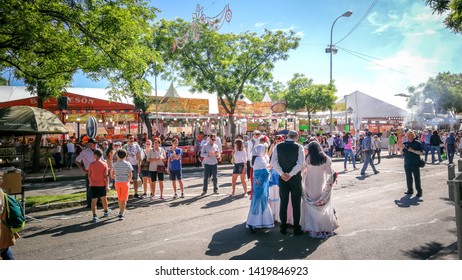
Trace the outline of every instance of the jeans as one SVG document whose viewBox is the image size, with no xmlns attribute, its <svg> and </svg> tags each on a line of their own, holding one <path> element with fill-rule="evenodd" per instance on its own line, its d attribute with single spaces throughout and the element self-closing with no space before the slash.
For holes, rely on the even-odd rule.
<svg viewBox="0 0 462 280">
<path fill-rule="evenodd" d="M 415 166 L 405 165 L 404 168 L 405 169 L 407 186 L 408 193 L 413 193 L 413 178 L 415 182 L 415 187 L 418 194 L 422 194 L 421 183 L 420 173 L 420 169 L 419 166 Z"/>
<path fill-rule="evenodd" d="M 454 157 L 456 150 L 454 145 L 449 145 L 448 143 L 447 148 L 447 152 L 449 164 L 452 164 L 453 162 Z"/>
<path fill-rule="evenodd" d="M 1 259 L 4 260 L 14 260 L 14 257 L 13 252 L 11 248 L 12 247 L 7 247 L 9 248 L 1 249 L 3 250 L 0 254 Z"/>
<path fill-rule="evenodd" d="M 355 157 L 352 150 L 345 149 L 344 152 L 344 169 L 347 169 L 347 161 L 348 157 L 350 157 L 353 163 L 353 168 L 356 168 L 356 164 Z"/>
<path fill-rule="evenodd" d="M 216 165 L 212 165 L 204 164 L 204 175 L 203 188 L 203 192 L 207 192 L 208 186 L 208 180 L 211 175 L 212 177 L 212 181 L 214 189 L 214 192 L 218 191 L 217 180 L 217 163 Z"/>
<path fill-rule="evenodd" d="M 442 160 L 441 155 L 441 151 L 439 146 L 431 146 L 432 163 L 435 163 L 435 156 L 434 152 L 437 151 L 438 156 L 438 160 L 441 162 Z"/>
<path fill-rule="evenodd" d="M 376 153 L 378 158 L 378 163 L 382 162 L 381 161 L 381 157 L 380 152 L 381 154 L 381 149 L 378 149 L 374 150 L 374 151 L 372 155 L 372 161 L 374 161 L 375 157 Z"/>
<path fill-rule="evenodd" d="M 431 145 L 427 143 L 424 143 L 425 160 L 425 162 L 427 162 L 428 156 L 429 153 L 431 149 Z"/>
<path fill-rule="evenodd" d="M 67 153 L 66 162 L 67 160 L 66 165 L 69 169 L 70 168 L 72 167 L 73 161 L 73 157 L 74 153 Z"/>
<path fill-rule="evenodd" d="M 364 152 L 365 159 L 363 166 L 361 170 L 361 174 L 365 173 L 366 170 L 369 164 L 370 164 L 375 174 L 377 171 L 372 160 L 372 150 L 369 150 Z"/>
</svg>

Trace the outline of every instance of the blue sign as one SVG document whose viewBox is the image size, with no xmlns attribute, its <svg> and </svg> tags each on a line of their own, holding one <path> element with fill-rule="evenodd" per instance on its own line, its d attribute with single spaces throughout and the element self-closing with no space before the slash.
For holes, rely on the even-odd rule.
<svg viewBox="0 0 462 280">
<path fill-rule="evenodd" d="M 98 125 L 96 120 L 95 117 L 92 116 L 88 118 L 86 122 L 86 132 L 89 138 L 95 138 L 97 134 L 97 131 Z"/>
</svg>

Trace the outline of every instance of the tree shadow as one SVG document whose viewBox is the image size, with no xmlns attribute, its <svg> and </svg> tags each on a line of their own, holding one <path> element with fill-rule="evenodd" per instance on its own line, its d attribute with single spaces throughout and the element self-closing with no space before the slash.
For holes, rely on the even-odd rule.
<svg viewBox="0 0 462 280">
<path fill-rule="evenodd" d="M 418 196 L 411 197 L 410 195 L 406 195 L 402 197 L 401 196 L 400 200 L 394 200 L 394 202 L 398 207 L 403 208 L 408 208 L 412 206 L 417 206 L 421 204 L 419 202 L 423 201 L 421 197 L 416 197 Z"/>
<path fill-rule="evenodd" d="M 214 234 L 208 246 L 208 250 L 204 253 L 209 256 L 218 256 L 238 250 L 250 244 L 254 244 L 252 248 L 240 255 L 236 255 L 230 258 L 234 260 L 267 260 L 301 259 L 305 258 L 314 252 L 317 248 L 325 240 L 321 239 L 313 239 L 308 237 L 308 235 L 296 236 L 288 234 L 284 235 L 280 234 L 278 228 L 258 230 L 254 233 L 245 227 L 245 223 L 236 225 L 231 228 L 225 229 Z"/>
<path fill-rule="evenodd" d="M 426 244 L 417 248 L 407 251 L 403 251 L 406 255 L 413 259 L 422 260 L 426 260 L 443 249 L 444 248 L 441 243 L 435 242 L 429 242 L 431 243 L 426 243 Z"/>
</svg>

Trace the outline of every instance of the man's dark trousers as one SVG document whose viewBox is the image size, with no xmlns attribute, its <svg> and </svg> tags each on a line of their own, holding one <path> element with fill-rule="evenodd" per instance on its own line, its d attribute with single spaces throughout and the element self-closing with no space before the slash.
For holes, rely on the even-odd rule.
<svg viewBox="0 0 462 280">
<path fill-rule="evenodd" d="M 280 209 L 281 229 L 287 229 L 287 211 L 289 198 L 289 194 L 291 196 L 292 208 L 293 208 L 294 230 L 301 230 L 300 221 L 300 210 L 302 190 L 302 180 L 301 171 L 294 176 L 291 177 L 289 181 L 285 181 L 280 178 L 279 181 L 279 192 L 281 204 Z"/>
</svg>

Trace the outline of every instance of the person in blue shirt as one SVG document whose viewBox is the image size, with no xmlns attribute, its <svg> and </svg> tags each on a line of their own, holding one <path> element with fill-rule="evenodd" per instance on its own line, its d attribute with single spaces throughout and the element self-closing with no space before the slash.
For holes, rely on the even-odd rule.
<svg viewBox="0 0 462 280">
<path fill-rule="evenodd" d="M 450 132 L 449 136 L 446 138 L 445 143 L 445 148 L 447 152 L 449 164 L 453 164 L 453 161 L 456 150 L 455 143 L 456 143 L 455 134 L 454 132 Z"/>
<path fill-rule="evenodd" d="M 167 165 L 167 172 L 171 181 L 173 186 L 174 194 L 173 198 L 175 199 L 178 197 L 177 193 L 177 189 L 176 182 L 178 181 L 181 193 L 181 198 L 184 198 L 184 188 L 182 180 L 182 166 L 181 159 L 183 154 L 182 150 L 178 146 L 178 139 L 172 139 L 172 146 L 170 151 L 169 149 L 167 156 L 168 160 Z"/>
<path fill-rule="evenodd" d="M 370 164 L 373 170 L 374 174 L 378 174 L 379 172 L 375 167 L 374 162 L 373 164 L 372 157 L 373 149 L 371 135 L 373 134 L 369 131 L 368 130 L 367 135 L 364 139 L 361 144 L 361 147 L 365 157 L 363 166 L 361 170 L 361 175 L 365 175 L 366 173 L 365 172 L 369 164 Z"/>
</svg>

